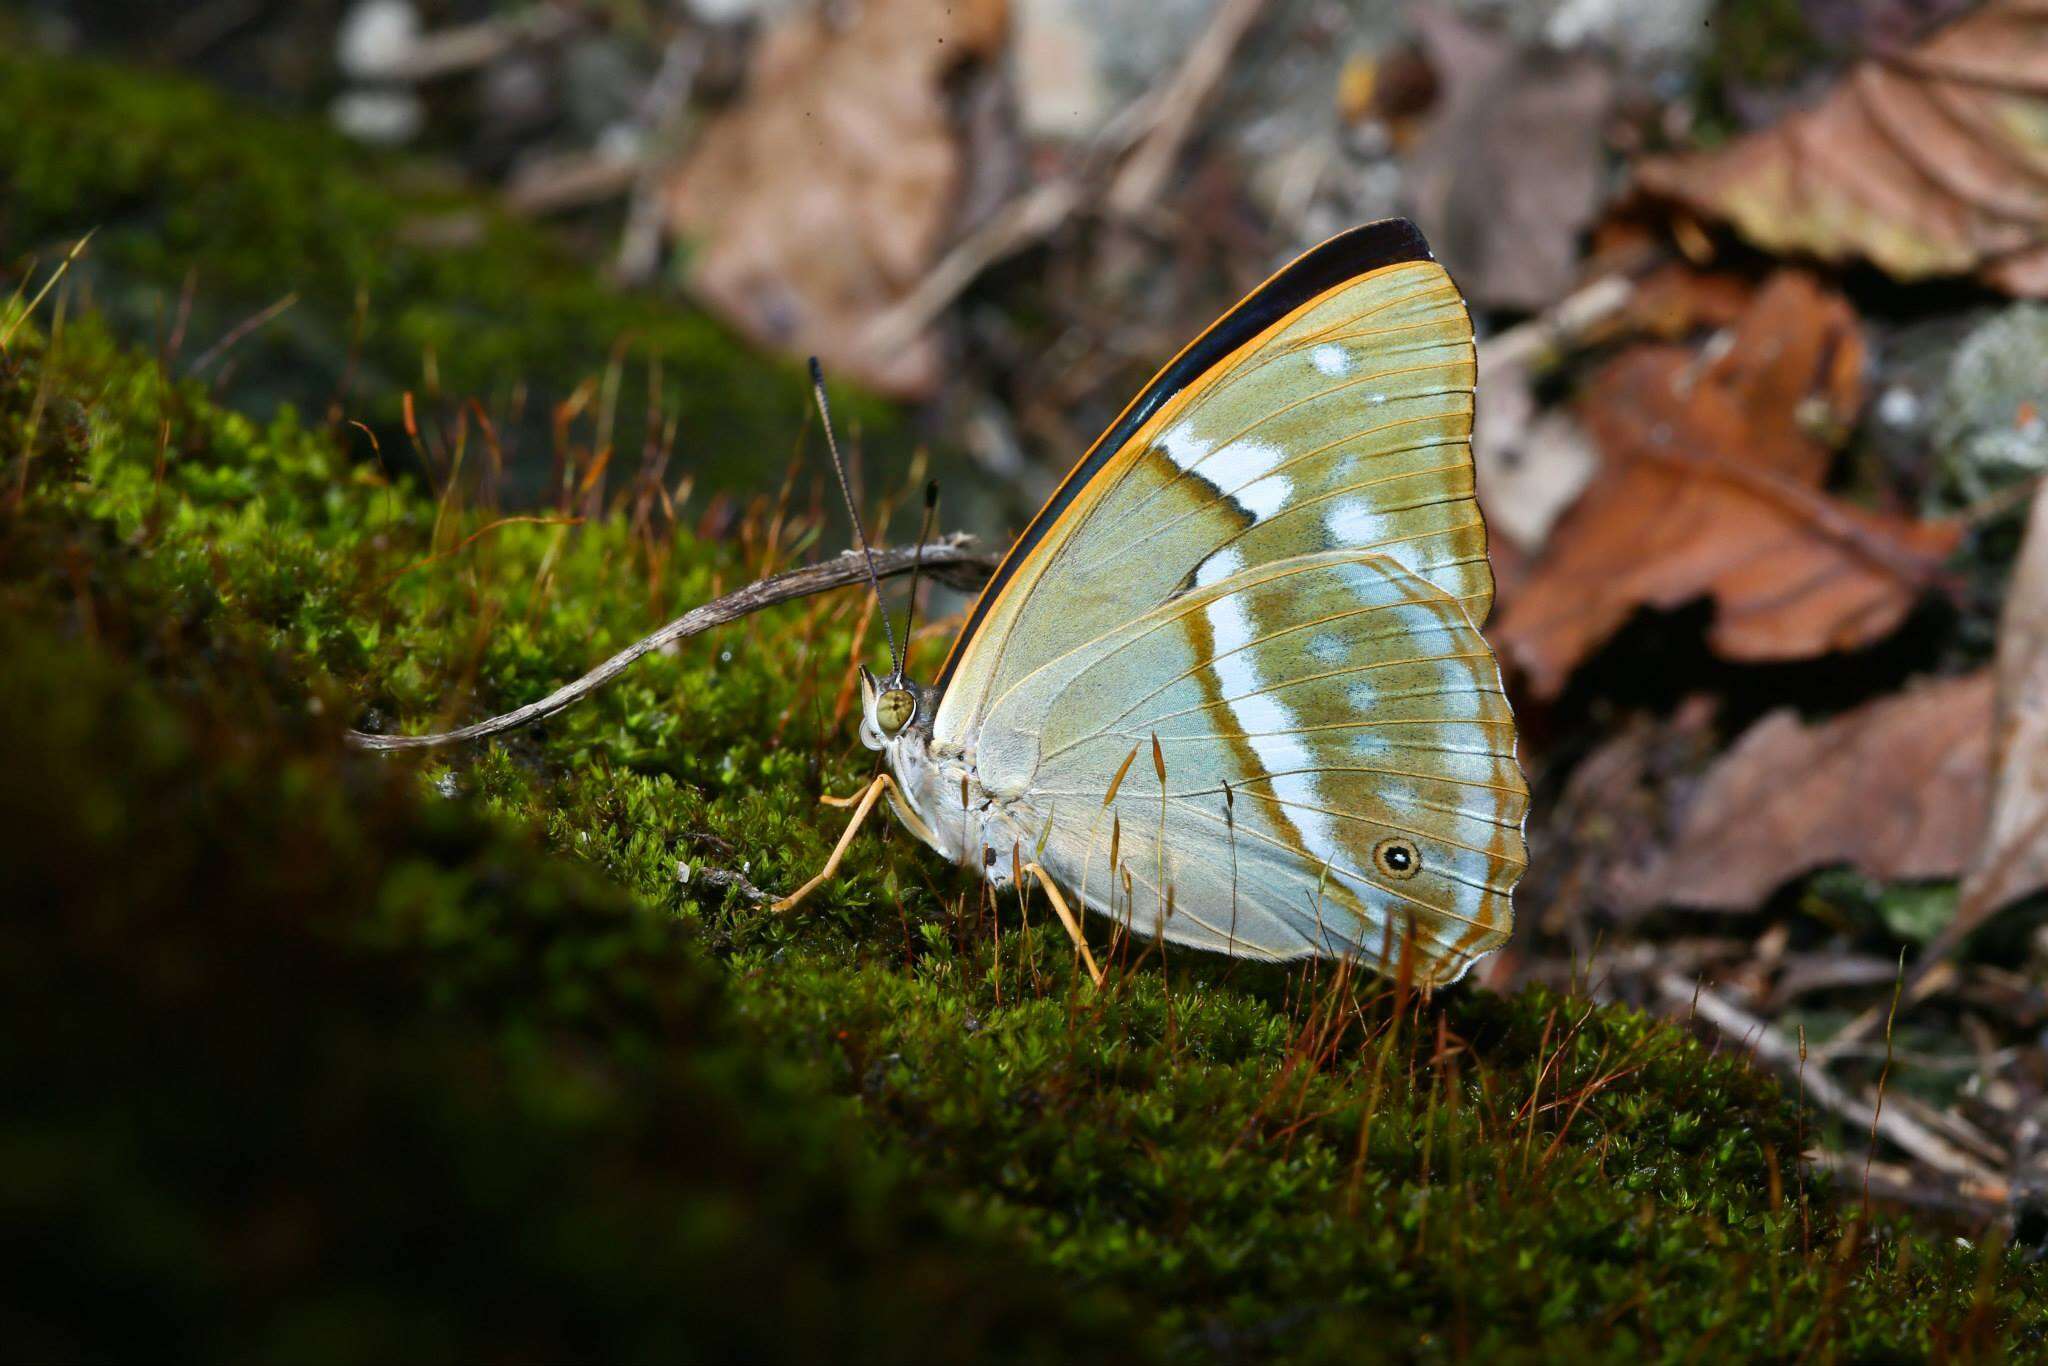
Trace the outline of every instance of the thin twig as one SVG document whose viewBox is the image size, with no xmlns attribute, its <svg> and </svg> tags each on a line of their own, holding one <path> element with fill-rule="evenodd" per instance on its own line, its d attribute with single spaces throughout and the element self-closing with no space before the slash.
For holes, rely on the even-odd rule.
<svg viewBox="0 0 2048 1366">
<path fill-rule="evenodd" d="M 655 77 L 639 100 L 637 119 L 642 132 L 639 172 L 633 184 L 613 266 L 613 276 L 622 283 L 643 284 L 653 279 L 660 265 L 664 208 L 665 171 L 679 159 L 694 131 L 698 116 L 690 98 L 706 59 L 706 41 L 702 33 L 686 28 L 670 40 Z"/>
<path fill-rule="evenodd" d="M 1819 1105 L 1858 1125 L 1868 1125 L 1925 1165 L 1958 1181 L 1964 1194 L 1973 1199 L 2002 1203 L 2007 1195 L 2007 1181 L 1995 1171 L 1895 1107 L 1882 1111 L 1851 1091 L 1810 1059 L 1801 1072 L 1798 1046 L 1769 1023 L 1751 1015 L 1718 994 L 1675 973 L 1665 972 L 1656 976 L 1657 991 L 1672 1002 L 1696 1001 L 1697 1014 L 1715 1026 L 1726 1038 L 1741 1042 L 1758 1060 L 1783 1073 L 1800 1073 L 1805 1093 Z"/>
<path fill-rule="evenodd" d="M 693 882 L 714 886 L 722 889 L 729 888 L 737 889 L 743 898 L 751 903 L 759 904 L 774 901 L 773 895 L 760 889 L 741 873 L 730 870 L 705 866 L 693 869 L 689 876 L 680 879 L 686 884 Z"/>
<path fill-rule="evenodd" d="M 1944 570 L 1942 556 L 1914 549 L 1870 529 L 1827 496 L 1768 469 L 1746 464 L 1707 450 L 1686 455 L 1645 446 L 1638 458 L 1682 473 L 1699 472 L 1738 487 L 1777 508 L 1847 553 L 1917 589 L 1940 587 L 1955 591 L 1955 577 Z"/>
<path fill-rule="evenodd" d="M 1981 1195 L 1929 1185 L 1909 1168 L 1893 1163 L 1866 1163 L 1863 1159 L 1829 1148 L 1813 1148 L 1804 1155 L 1804 1160 L 1811 1166 L 1845 1179 L 1857 1177 L 1867 1172 L 1868 1191 L 1876 1198 L 1898 1204 L 1984 1218 L 1996 1217 L 2004 1212 L 2003 1203 Z"/>
<path fill-rule="evenodd" d="M 188 369 L 188 375 L 196 375 L 250 334 L 268 323 L 298 303 L 299 295 L 295 290 L 282 297 L 255 314 L 243 320 L 197 358 Z"/>
<path fill-rule="evenodd" d="M 1063 178 L 1044 182 L 1010 200 L 982 226 L 952 248 L 909 294 L 872 322 L 867 330 L 865 344 L 880 354 L 907 345 L 933 323 L 990 266 L 1028 248 L 1052 235 L 1080 206 L 1083 196 L 1078 182 Z"/>
<path fill-rule="evenodd" d="M 1484 386 L 1491 375 L 1514 369 L 1543 368 L 1549 360 L 1582 345 L 1590 333 L 1618 315 L 1634 296 L 1636 282 L 1626 274 L 1614 274 L 1598 278 L 1532 318 L 1482 340 L 1478 350 L 1479 383 Z"/>
<path fill-rule="evenodd" d="M 494 17 L 418 35 L 390 59 L 370 67 L 359 63 L 345 73 L 360 80 L 424 83 L 466 73 L 494 63 L 518 49 L 548 46 L 568 36 L 584 21 L 576 6 L 568 4 L 543 4 L 514 15 Z"/>
<path fill-rule="evenodd" d="M 866 581 L 869 569 L 857 552 L 848 550 L 829 560 L 766 578 L 693 609 L 622 650 L 579 679 L 524 707 L 456 730 L 424 735 L 378 735 L 352 730 L 345 733 L 346 741 L 361 749 L 379 751 L 425 748 L 489 738 L 543 719 L 594 693 L 646 654 L 771 605 Z M 910 572 L 921 552 L 924 569 L 955 586 L 975 587 L 993 573 L 996 558 L 970 550 L 973 538 L 961 532 L 927 544 L 875 551 L 873 558 L 875 576 L 884 577 Z"/>
<path fill-rule="evenodd" d="M 1152 127 L 1115 176 L 1104 203 L 1111 216 L 1128 219 L 1150 212 L 1159 204 L 1163 190 L 1179 163 L 1181 153 L 1197 129 L 1200 113 L 1228 75 L 1234 53 L 1266 9 L 1266 0 L 1224 0 L 1153 106 Z"/>
</svg>

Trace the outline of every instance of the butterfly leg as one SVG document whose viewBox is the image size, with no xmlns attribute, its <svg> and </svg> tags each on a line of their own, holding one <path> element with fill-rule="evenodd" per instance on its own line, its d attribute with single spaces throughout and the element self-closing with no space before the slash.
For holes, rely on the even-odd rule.
<svg viewBox="0 0 2048 1366">
<path fill-rule="evenodd" d="M 896 805 L 896 814 L 912 833 L 929 845 L 939 847 L 940 839 L 917 815 L 914 809 L 907 803 Z M 845 797 L 821 794 L 818 799 L 821 804 L 843 809 L 855 806 L 868 796 L 868 789 L 864 788 Z M 892 790 L 900 792 L 900 788 L 886 772 L 876 778 L 886 791 Z"/>
<path fill-rule="evenodd" d="M 1105 976 L 1096 963 L 1082 933 L 1079 923 L 1064 899 L 1052 877 L 1036 861 L 1024 865 L 1023 871 L 1028 873 L 1043 885 L 1055 911 L 1071 938 L 1097 988 L 1103 985 Z"/>
<path fill-rule="evenodd" d="M 878 775 L 856 801 L 855 813 L 821 870 L 794 892 L 772 904 L 771 910 L 780 912 L 792 909 L 803 901 L 812 892 L 835 874 L 850 844 L 890 781 L 887 775 Z"/>
</svg>

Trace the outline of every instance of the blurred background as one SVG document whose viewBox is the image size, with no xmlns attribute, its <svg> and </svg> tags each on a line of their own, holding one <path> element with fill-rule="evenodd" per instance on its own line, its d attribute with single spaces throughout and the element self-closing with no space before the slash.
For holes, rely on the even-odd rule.
<svg viewBox="0 0 2048 1366">
<path fill-rule="evenodd" d="M 2048 1180 L 2048 897 L 2048 504 L 2048 149 L 2048 12 L 2011 0 L 832 0 L 210 0 L 181 4 L 42 0 L 0 8 L 9 62 L 0 107 L 0 282 L 11 288 L 97 230 L 73 268 L 72 299 L 248 413 L 292 410 L 337 432 L 359 459 L 467 481 L 482 506 L 632 507 L 714 539 L 738 535 L 761 497 L 811 506 L 838 547 L 798 365 L 814 352 L 843 393 L 863 502 L 886 540 L 910 537 L 923 477 L 942 482 L 942 522 L 1002 542 L 1160 363 L 1294 253 L 1362 220 L 1412 215 L 1463 288 L 1481 334 L 1477 458 L 1501 595 L 1489 632 L 1511 681 L 1536 805 L 1516 940 L 1484 969 L 1495 987 L 1537 980 L 1711 1021 L 1782 1069 L 1810 1059 L 1840 1121 L 1881 1128 L 1889 1143 L 1867 1179 L 1897 1199 L 1975 1213 L 2033 1211 Z"/>
</svg>

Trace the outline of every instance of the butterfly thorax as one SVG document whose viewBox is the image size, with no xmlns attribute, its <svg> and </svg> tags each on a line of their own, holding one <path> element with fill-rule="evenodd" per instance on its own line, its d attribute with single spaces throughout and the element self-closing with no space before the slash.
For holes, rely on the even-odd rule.
<svg viewBox="0 0 2048 1366">
<path fill-rule="evenodd" d="M 1011 882 L 1017 862 L 1032 857 L 1027 824 L 1017 804 L 992 795 L 980 781 L 972 754 L 958 746 L 934 742 L 932 720 L 937 711 L 938 693 L 900 678 L 876 680 L 863 669 L 862 743 L 885 754 L 896 785 L 889 798 L 900 820 L 940 853 L 960 865 L 978 868 L 998 886 Z M 893 694 L 908 694 L 909 711 Z"/>
</svg>

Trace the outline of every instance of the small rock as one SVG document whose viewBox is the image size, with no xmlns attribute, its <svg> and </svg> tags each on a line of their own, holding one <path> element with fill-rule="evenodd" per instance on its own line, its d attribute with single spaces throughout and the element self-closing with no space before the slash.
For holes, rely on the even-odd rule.
<svg viewBox="0 0 2048 1366">
<path fill-rule="evenodd" d="M 1906 384 L 1892 384 L 1881 394 L 1875 406 L 1875 413 L 1879 421 L 1891 427 L 1910 428 L 1918 424 L 1924 410 L 1924 405 L 1919 395 Z"/>
<path fill-rule="evenodd" d="M 1951 358 L 1944 386 L 1934 405 L 1933 436 L 1945 493 L 1960 503 L 1968 504 L 2048 468 L 2048 306 L 2024 302 L 2003 310 L 1970 332 Z"/>
<path fill-rule="evenodd" d="M 357 80 L 386 79 L 401 70 L 416 48 L 423 30 L 420 15 L 410 0 L 361 0 L 343 19 L 336 37 L 336 59 L 343 72 Z"/>
<path fill-rule="evenodd" d="M 424 125 L 424 106 L 419 98 L 407 90 L 365 90 L 347 91 L 336 98 L 330 108 L 330 119 L 344 134 L 359 141 L 384 146 L 400 145 L 416 137 Z"/>
</svg>

